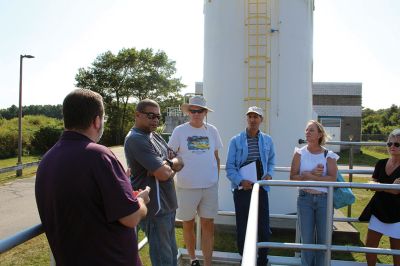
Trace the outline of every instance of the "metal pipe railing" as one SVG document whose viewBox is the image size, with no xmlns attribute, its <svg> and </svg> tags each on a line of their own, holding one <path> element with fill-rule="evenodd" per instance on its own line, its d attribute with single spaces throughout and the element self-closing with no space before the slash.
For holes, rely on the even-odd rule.
<svg viewBox="0 0 400 266">
<path fill-rule="evenodd" d="M 354 137 L 350 136 L 350 141 L 327 141 L 326 144 L 329 145 L 339 145 L 348 146 L 349 148 L 349 169 L 352 170 L 353 168 L 354 151 L 354 147 L 369 146 L 386 146 L 386 142 L 353 142 L 352 139 Z M 347 207 L 347 216 L 351 218 L 351 205 L 350 205 L 348 206 Z M 349 174 L 349 182 L 353 182 L 353 172 L 350 171 L 348 174 Z M 303 144 L 308 143 L 304 140 L 299 138 L 298 142 L 299 144 Z"/>
<path fill-rule="evenodd" d="M 384 142 L 362 142 L 344 141 L 328 141 L 327 140 L 326 145 L 334 145 L 353 146 L 386 146 L 386 143 Z M 298 142 L 299 144 L 303 144 L 308 143 L 304 140 L 299 138 Z"/>
<path fill-rule="evenodd" d="M 333 189 L 336 187 L 346 187 L 362 189 L 387 189 L 400 190 L 400 187 L 396 184 L 372 184 L 362 183 L 340 182 L 301 181 L 264 180 L 254 183 L 253 191 L 255 186 L 258 190 L 259 186 L 277 186 L 300 187 L 328 187 L 327 200 L 327 218 L 326 231 L 327 233 L 325 245 L 317 244 L 282 243 L 264 242 L 260 242 L 255 245 L 251 243 L 245 243 L 248 241 L 253 241 L 254 237 L 256 240 L 258 236 L 254 236 L 254 229 L 257 225 L 258 211 L 258 192 L 255 196 L 252 192 L 247 228 L 253 228 L 248 232 L 252 235 L 247 239 L 247 229 L 246 234 L 242 265 L 255 265 L 255 262 L 257 254 L 257 248 L 264 247 L 293 249 L 300 250 L 305 249 L 310 250 L 323 250 L 326 252 L 325 257 L 325 265 L 328 266 L 330 265 L 332 251 L 349 251 L 365 253 L 371 253 L 391 255 L 400 255 L 400 250 L 383 249 L 379 248 L 349 247 L 336 245 L 332 245 L 333 211 Z M 257 205 L 257 209 L 252 211 L 252 204 Z M 248 258 L 244 256 L 250 256 Z"/>
<path fill-rule="evenodd" d="M 0 254 L 11 249 L 16 246 L 25 242 L 43 233 L 43 229 L 42 224 L 38 224 L 34 226 L 24 230 L 18 233 L 17 234 L 4 239 L 0 240 Z"/>
<path fill-rule="evenodd" d="M 372 168 L 371 170 L 365 169 L 366 170 L 357 169 L 353 170 L 347 169 L 341 169 L 339 173 L 346 174 L 350 173 L 357 174 L 367 174 L 369 175 L 373 173 Z M 196 219 L 197 223 L 196 228 L 196 249 L 200 250 L 201 236 L 201 228 L 198 221 L 198 217 L 196 214 Z M 297 219 L 297 215 L 288 215 L 270 214 L 270 218 L 282 218 Z M 340 217 L 336 218 L 334 216 L 333 221 L 350 222 L 358 222 L 358 219 L 352 218 L 344 218 Z M 218 211 L 218 215 L 229 216 L 235 216 L 235 211 L 222 211 Z M 274 170 L 276 172 L 290 172 L 290 167 L 275 167 Z M 298 223 L 296 223 L 296 232 L 295 241 L 300 243 L 300 239 L 299 228 Z M 220 167 L 221 171 L 226 169 L 226 165 L 221 165 Z M 350 185 L 346 185 L 342 187 L 347 187 Z M 297 258 L 300 255 L 296 253 Z M 294 182 L 293 180 L 288 182 Z M 313 182 L 312 180 L 308 182 Z"/>
<path fill-rule="evenodd" d="M 335 187 L 347 187 L 361 189 L 379 188 L 380 189 L 393 189 L 393 185 L 389 184 L 374 184 L 342 182 L 326 182 L 304 181 L 267 180 L 269 181 L 261 181 L 256 185 L 285 186 L 295 187 L 302 186 L 324 187 L 328 186 Z M 0 254 L 43 233 L 42 224 L 37 225 L 27 229 L 5 239 L 0 240 Z M 374 253 L 375 249 L 369 248 L 364 248 L 358 249 L 352 246 L 351 248 L 332 245 L 330 249 L 332 251 L 340 251 Z M 349 222 L 359 222 L 357 218 L 339 217 L 332 217 L 332 221 Z M 351 172 L 355 174 L 371 174 L 373 170 L 349 170 L 340 170 L 341 173 L 347 173 Z M 271 214 L 270 218 L 276 218 L 297 219 L 297 215 L 291 215 Z M 289 172 L 291 167 L 277 167 L 274 169 L 278 172 Z M 218 214 L 223 215 L 234 216 L 236 212 L 230 211 L 219 211 Z M 397 255 L 397 253 L 389 253 L 384 249 L 377 249 L 378 251 L 383 250 L 381 254 Z M 139 250 L 147 243 L 146 239 L 143 239 L 139 244 Z M 200 239 L 201 232 L 198 229 L 197 234 L 197 239 Z M 301 247 L 298 243 L 295 247 Z M 269 247 L 275 247 L 275 244 L 274 244 Z M 262 242 L 265 243 L 270 244 L 270 242 Z M 257 248 L 257 243 L 254 247 Z M 283 249 L 286 246 L 282 246 Z"/>
<path fill-rule="evenodd" d="M 0 168 L 0 174 L 3 173 L 15 171 L 30 167 L 39 165 L 40 161 L 34 161 L 36 162 L 24 163 L 26 164 L 21 164 L 14 166 L 2 168 Z"/>
<path fill-rule="evenodd" d="M 326 223 L 327 221 L 326 230 L 326 243 L 327 247 L 325 257 L 325 263 L 326 265 L 330 265 L 331 255 L 332 249 L 331 251 L 332 245 L 333 224 L 333 191 L 334 187 L 329 185 L 328 189 L 327 204 L 327 218 Z"/>
<path fill-rule="evenodd" d="M 323 251 L 327 249 L 329 245 L 317 244 L 312 244 L 290 243 L 266 242 L 260 242 L 256 244 L 258 248 L 271 248 L 280 249 L 303 250 L 301 249 L 310 250 L 318 250 Z M 395 250 L 379 248 L 361 247 L 350 246 L 336 245 L 332 245 L 331 251 L 342 252 L 366 253 L 371 253 L 385 255 L 400 255 L 400 250 Z"/>
<path fill-rule="evenodd" d="M 338 171 L 342 174 L 352 174 L 367 175 L 371 175 L 373 172 L 373 167 L 370 168 L 372 169 L 341 169 Z M 276 172 L 290 172 L 290 167 L 275 167 L 274 170 Z"/>
<path fill-rule="evenodd" d="M 257 249 L 258 227 L 258 214 L 259 196 L 259 192 L 260 184 L 256 183 L 253 186 L 251 197 L 250 206 L 248 217 L 248 221 L 247 223 L 245 240 L 242 261 L 242 265 L 256 265 L 257 259 Z"/>
</svg>

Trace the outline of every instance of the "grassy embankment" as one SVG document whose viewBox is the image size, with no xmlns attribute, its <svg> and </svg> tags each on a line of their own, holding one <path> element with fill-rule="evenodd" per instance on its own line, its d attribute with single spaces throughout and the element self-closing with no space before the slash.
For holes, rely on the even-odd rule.
<svg viewBox="0 0 400 266">
<path fill-rule="evenodd" d="M 0 174 L 0 185 L 2 185 L 8 182 L 11 182 L 17 179 L 21 179 L 23 178 L 30 177 L 36 174 L 37 167 L 35 166 L 23 169 L 23 174 L 21 177 L 17 177 L 15 171 Z M 10 158 L 8 159 L 1 159 L 0 162 L 0 169 L 2 168 L 16 166 L 17 158 Z M 40 156 L 24 156 L 22 157 L 22 161 L 23 163 L 34 162 L 40 160 Z"/>
<path fill-rule="evenodd" d="M 49 265 L 49 248 L 45 236 L 41 235 L 5 253 L 0 255 L 0 265 Z M 386 149 L 377 148 L 362 148 L 363 154 L 354 155 L 354 164 L 359 165 L 365 165 L 374 166 L 375 162 L 379 159 L 387 157 L 386 153 Z M 237 252 L 235 241 L 235 235 L 227 233 L 223 233 L 217 232 L 215 236 L 215 250 L 222 251 Z M 372 196 L 373 192 L 359 189 L 355 189 L 356 201 L 352 206 L 352 217 L 358 217 L 364 207 Z M 333 259 L 365 261 L 364 254 L 363 254 L 333 253 Z M 353 224 L 360 232 L 360 242 L 355 244 L 362 246 L 365 242 L 365 238 L 367 230 L 367 224 Z M 280 234 L 278 235 L 273 235 L 271 241 L 288 242 L 294 242 L 294 236 L 289 234 L 285 235 Z M 139 252 L 144 265 L 151 265 L 148 256 L 148 244 Z M 292 256 L 294 252 L 282 250 L 270 250 L 270 254 L 277 255 Z M 176 229 L 177 242 L 179 247 L 184 247 L 181 227 Z M 392 264 L 392 260 L 391 256 L 383 256 L 378 256 L 380 263 Z M 346 164 L 348 160 L 348 152 L 341 153 L 340 164 Z M 387 237 L 384 237 L 381 242 L 381 247 L 385 248 L 389 248 L 389 241 Z M 353 182 L 365 182 L 367 177 L 353 177 Z M 143 239 L 143 234 L 139 233 L 139 238 Z M 341 212 L 346 213 L 346 208 L 343 208 Z M 347 243 L 342 243 L 338 240 L 338 244 L 349 244 Z M 0 160 L 0 167 L 6 167 L 2 165 Z M 16 164 L 14 159 L 13 164 Z"/>
</svg>

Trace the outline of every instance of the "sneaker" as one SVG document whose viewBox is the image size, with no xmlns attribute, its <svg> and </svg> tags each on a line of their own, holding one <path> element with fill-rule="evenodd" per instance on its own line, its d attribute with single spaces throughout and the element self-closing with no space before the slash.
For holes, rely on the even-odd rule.
<svg viewBox="0 0 400 266">
<path fill-rule="evenodd" d="M 196 259 L 192 261 L 190 265 L 193 266 L 200 266 L 199 260 Z"/>
</svg>

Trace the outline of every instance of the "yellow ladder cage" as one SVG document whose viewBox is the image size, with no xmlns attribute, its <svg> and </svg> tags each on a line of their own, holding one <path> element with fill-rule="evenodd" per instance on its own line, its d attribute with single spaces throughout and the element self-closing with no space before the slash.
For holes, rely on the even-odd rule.
<svg viewBox="0 0 400 266">
<path fill-rule="evenodd" d="M 245 31 L 247 35 L 247 47 L 245 63 L 247 66 L 247 86 L 244 99 L 248 107 L 255 105 L 262 108 L 264 112 L 264 116 L 263 123 L 260 128 L 265 132 L 269 134 L 269 121 L 268 114 L 270 109 L 271 97 L 271 93 L 270 89 L 271 85 L 270 75 L 271 71 L 271 42 L 270 38 L 271 28 L 271 5 L 270 0 L 246 0 L 245 9 Z"/>
</svg>

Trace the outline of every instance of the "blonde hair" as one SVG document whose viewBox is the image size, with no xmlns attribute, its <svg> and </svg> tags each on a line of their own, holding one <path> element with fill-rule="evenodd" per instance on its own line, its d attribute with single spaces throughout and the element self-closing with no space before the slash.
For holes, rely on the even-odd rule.
<svg viewBox="0 0 400 266">
<path fill-rule="evenodd" d="M 327 140 L 328 140 L 328 136 L 322 124 L 319 122 L 315 120 L 309 120 L 307 124 L 307 125 L 311 124 L 315 124 L 317 127 L 319 133 L 322 133 L 322 135 L 319 139 L 319 145 L 324 146 Z"/>
</svg>

